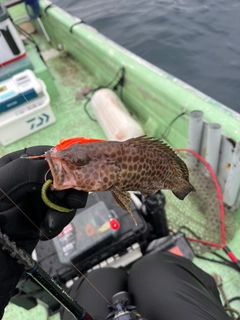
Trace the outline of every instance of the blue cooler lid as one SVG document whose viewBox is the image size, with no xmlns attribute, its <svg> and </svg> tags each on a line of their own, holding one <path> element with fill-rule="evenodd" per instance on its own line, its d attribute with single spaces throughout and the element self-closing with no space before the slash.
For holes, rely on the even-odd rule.
<svg viewBox="0 0 240 320">
<path fill-rule="evenodd" d="M 9 14 L 5 6 L 1 3 L 0 4 L 0 22 L 6 20 L 9 16 Z"/>
</svg>

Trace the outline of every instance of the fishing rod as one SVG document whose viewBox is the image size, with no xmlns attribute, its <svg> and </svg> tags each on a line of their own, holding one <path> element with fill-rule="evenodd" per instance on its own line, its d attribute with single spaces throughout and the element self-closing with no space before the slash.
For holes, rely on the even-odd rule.
<svg viewBox="0 0 240 320">
<path fill-rule="evenodd" d="M 15 242 L 10 240 L 6 234 L 2 233 L 0 228 L 0 244 L 3 250 L 8 252 L 12 258 L 14 258 L 23 268 L 29 276 L 30 276 L 45 290 L 52 296 L 67 310 L 78 320 L 94 320 L 86 311 L 86 310 L 79 305 L 71 298 L 68 294 L 49 274 L 45 272 L 37 262 L 33 260 L 31 256 L 26 252 L 22 249 L 17 246 Z"/>
<path fill-rule="evenodd" d="M 54 298 L 68 311 L 73 315 L 75 319 L 80 320 L 95 320 L 88 312 L 69 296 L 67 292 L 47 273 L 42 268 L 27 252 L 17 246 L 15 242 L 9 239 L 8 235 L 4 234 L 0 228 L 0 244 L 3 250 L 8 252 L 11 257 L 16 260 L 18 264 L 22 266 L 26 273 L 30 276 L 46 291 Z M 115 294 L 112 298 L 112 304 L 108 307 L 112 310 L 107 317 L 107 319 L 118 320 L 147 320 L 138 313 L 136 306 L 129 305 L 130 295 L 126 292 L 120 292 Z"/>
</svg>

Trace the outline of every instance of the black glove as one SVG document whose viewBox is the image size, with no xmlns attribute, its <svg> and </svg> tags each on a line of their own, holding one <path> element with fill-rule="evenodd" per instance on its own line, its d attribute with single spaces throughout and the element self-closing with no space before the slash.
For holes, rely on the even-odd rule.
<svg viewBox="0 0 240 320">
<path fill-rule="evenodd" d="M 62 191 L 48 191 L 48 196 L 51 201 L 61 206 L 75 209 L 68 213 L 64 213 L 55 211 L 46 206 L 42 200 L 41 195 L 41 190 L 42 186 L 45 181 L 45 175 L 49 168 L 47 162 L 43 159 L 27 159 L 26 156 L 33 155 L 41 155 L 52 147 L 48 146 L 38 146 L 14 152 L 0 158 L 0 227 L 2 231 L 8 235 L 11 239 L 16 241 L 18 246 L 31 253 L 40 238 L 44 240 L 55 237 L 74 217 L 77 208 L 81 208 L 85 206 L 87 199 L 87 193 L 71 189 Z M 1 284 L 0 289 L 0 320 L 2 317 L 4 309 L 11 297 L 23 271 L 20 265 L 6 252 L 0 248 L 0 280 Z M 22 155 L 26 157 L 21 158 Z"/>
<path fill-rule="evenodd" d="M 51 209 L 44 204 L 41 197 L 41 190 L 42 186 L 45 181 L 45 176 L 49 168 L 45 159 L 28 159 L 27 156 L 32 155 L 41 155 L 52 147 L 49 146 L 38 146 L 15 152 L 0 158 L 0 225 L 4 233 L 8 234 L 10 238 L 17 241 L 28 240 L 37 240 L 40 238 L 46 240 L 54 237 L 61 232 L 64 227 L 72 220 L 77 210 L 66 213 L 62 213 Z M 48 191 L 48 196 L 51 201 L 61 206 L 73 209 L 81 208 L 85 206 L 87 199 L 87 193 L 71 189 L 61 191 Z"/>
</svg>

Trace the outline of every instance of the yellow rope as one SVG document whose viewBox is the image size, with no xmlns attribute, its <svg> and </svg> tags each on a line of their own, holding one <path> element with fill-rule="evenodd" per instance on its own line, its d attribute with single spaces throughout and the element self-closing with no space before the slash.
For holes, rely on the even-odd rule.
<svg viewBox="0 0 240 320">
<path fill-rule="evenodd" d="M 43 201 L 46 205 L 52 209 L 60 212 L 64 212 L 67 213 L 73 210 L 74 209 L 69 209 L 58 205 L 50 201 L 47 196 L 47 191 L 51 184 L 52 184 L 52 180 L 50 179 L 43 184 L 41 191 L 41 196 Z"/>
</svg>

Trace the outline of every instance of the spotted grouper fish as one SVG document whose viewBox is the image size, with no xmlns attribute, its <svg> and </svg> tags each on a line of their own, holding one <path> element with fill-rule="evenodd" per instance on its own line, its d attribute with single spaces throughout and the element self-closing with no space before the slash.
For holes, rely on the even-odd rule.
<svg viewBox="0 0 240 320">
<path fill-rule="evenodd" d="M 94 192 L 110 190 L 117 204 L 132 215 L 130 205 L 131 197 L 129 191 L 140 191 L 142 195 L 147 196 L 151 195 L 162 189 L 170 189 L 176 197 L 183 200 L 189 192 L 193 191 L 194 187 L 190 183 L 188 169 L 186 165 L 176 154 L 171 148 L 162 142 L 145 136 L 143 136 L 120 142 L 116 141 L 94 140 L 90 143 L 78 143 L 74 140 L 69 139 L 65 140 L 54 148 L 48 151 L 45 155 L 53 177 L 53 189 L 60 190 L 71 188 L 88 192 Z M 135 225 L 136 221 L 133 217 Z"/>
</svg>

